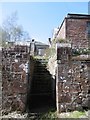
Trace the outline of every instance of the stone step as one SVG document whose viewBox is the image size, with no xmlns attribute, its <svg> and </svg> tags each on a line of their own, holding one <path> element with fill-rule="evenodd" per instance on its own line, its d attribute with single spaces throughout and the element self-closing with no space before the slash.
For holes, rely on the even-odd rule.
<svg viewBox="0 0 90 120">
<path fill-rule="evenodd" d="M 39 62 L 41 63 L 35 63 L 35 66 L 42 66 L 42 67 L 47 65 L 47 63 L 43 63 Z"/>
<path fill-rule="evenodd" d="M 51 84 L 47 82 L 45 83 L 40 82 L 37 82 L 33 83 L 33 89 L 34 87 L 38 87 L 38 88 L 43 86 L 46 87 L 46 88 L 51 86 Z"/>
<path fill-rule="evenodd" d="M 40 79 L 36 79 L 31 83 L 36 84 L 40 84 L 38 83 L 44 84 L 49 83 L 47 84 L 51 83 L 51 80 L 47 79 L 44 80 Z"/>
<path fill-rule="evenodd" d="M 38 75 L 38 78 L 40 74 L 41 75 L 45 76 L 45 75 L 49 77 L 51 76 L 50 73 L 46 72 L 38 72 L 40 71 L 36 72 L 35 70 L 34 75 Z"/>
<path fill-rule="evenodd" d="M 43 79 L 44 75 L 46 77 L 50 77 L 52 76 L 48 73 L 42 72 L 34 72 L 34 76 L 32 77 L 38 77 L 38 79 L 41 75 Z"/>
<path fill-rule="evenodd" d="M 52 99 L 51 99 L 52 93 L 48 93 L 48 94 L 47 93 L 43 93 L 43 94 L 33 94 L 33 95 L 31 95 L 31 97 L 32 99 L 31 99 L 31 105 L 30 105 L 32 107 L 32 110 L 33 108 L 39 108 L 37 110 L 39 109 L 40 113 L 45 113 L 45 111 L 47 112 L 47 110 L 49 110 L 49 109 L 45 110 L 46 109 L 46 107 L 52 106 L 51 105 L 54 105 L 52 104 Z M 36 119 L 39 120 L 39 118 Z M 44 118 L 45 120 L 47 119 Z M 40 118 L 41 120 L 42 118 Z M 37 100 L 37 101 L 36 101 Z M 38 104 L 37 103 L 38 103 Z M 38 111 L 37 111 L 38 112 Z M 43 114 L 42 114 L 43 115 Z M 48 119 L 48 118 L 47 118 Z"/>
<path fill-rule="evenodd" d="M 37 86 L 34 87 L 32 88 L 36 88 L 31 91 L 34 92 L 36 93 L 39 92 L 46 92 L 51 91 L 49 87 L 39 86 L 35 87 Z M 48 89 L 47 90 L 47 88 L 48 88 Z"/>
<path fill-rule="evenodd" d="M 36 91 L 33 91 L 32 90 L 31 95 L 36 95 L 43 94 L 41 95 L 46 94 L 48 95 L 50 92 L 52 95 L 52 91 L 47 91 L 45 90 L 41 91 L 37 89 Z"/>
<path fill-rule="evenodd" d="M 33 81 L 32 83 L 37 85 L 40 84 L 45 84 L 43 85 L 51 84 L 51 81 L 47 81 L 35 80 L 37 81 Z"/>
<path fill-rule="evenodd" d="M 47 61 L 42 61 L 44 60 L 40 61 L 39 60 L 34 62 L 37 64 L 47 64 L 49 62 Z"/>
<path fill-rule="evenodd" d="M 40 62 L 38 63 L 42 62 L 40 63 L 47 62 L 49 61 L 45 59 L 36 59 L 36 62 Z"/>
<path fill-rule="evenodd" d="M 36 83 L 44 83 L 42 84 L 47 83 L 49 83 L 47 84 L 51 83 L 51 79 L 47 78 L 43 79 L 36 78 L 38 79 L 34 79 L 33 83 L 35 84 Z"/>
<path fill-rule="evenodd" d="M 43 84 L 45 86 L 47 86 L 51 84 L 51 81 L 47 81 L 49 80 L 45 81 L 38 80 L 36 81 L 35 81 L 31 84 L 36 84 L 34 86 L 38 85 L 42 85 Z"/>
<path fill-rule="evenodd" d="M 33 85 L 33 90 L 35 88 L 34 92 L 35 91 L 38 91 L 36 90 L 42 91 L 49 91 L 50 87 L 50 84 L 46 86 L 47 85 L 43 85 L 41 84 L 39 85 Z M 47 89 L 48 89 L 49 90 L 47 90 Z"/>
<path fill-rule="evenodd" d="M 43 80 L 44 76 L 46 78 L 50 78 L 52 77 L 48 74 L 42 73 L 37 73 L 39 74 L 35 73 L 33 77 L 33 79 L 36 78 L 42 78 Z"/>
<path fill-rule="evenodd" d="M 29 119 L 31 120 L 35 119 L 39 119 L 41 115 L 41 113 L 29 113 L 28 116 Z"/>
<path fill-rule="evenodd" d="M 41 95 L 52 95 L 52 93 L 50 92 L 45 92 L 39 93 L 40 92 L 36 93 L 33 93 L 30 95 L 39 97 Z M 37 98 L 36 100 L 38 100 Z"/>
<path fill-rule="evenodd" d="M 38 77 L 35 78 L 34 76 L 33 81 L 34 82 L 38 81 L 45 82 L 43 81 L 48 81 L 48 82 L 52 80 L 52 78 L 44 77 L 46 78 L 41 77 L 37 78 Z"/>
<path fill-rule="evenodd" d="M 49 73 L 49 71 L 45 69 L 41 68 L 43 69 L 39 68 L 35 68 L 34 71 L 35 72 L 44 72 Z"/>
<path fill-rule="evenodd" d="M 34 84 L 33 82 L 33 87 L 36 86 L 39 88 L 38 86 L 42 86 L 46 87 L 50 86 L 50 83 L 46 82 L 47 83 L 43 82 L 35 82 Z"/>
<path fill-rule="evenodd" d="M 36 78 L 38 77 L 34 78 L 33 77 L 33 82 L 42 81 L 40 82 L 48 81 L 48 82 L 52 80 L 51 78 L 45 77 L 46 78 L 42 77 Z"/>
<path fill-rule="evenodd" d="M 40 65 L 42 64 L 38 65 L 35 65 L 36 68 L 44 68 L 44 69 L 48 66 L 44 65 Z"/>
<path fill-rule="evenodd" d="M 34 71 L 35 72 L 44 72 L 49 73 L 49 71 L 45 69 L 41 68 L 43 69 L 39 68 L 35 68 Z"/>
<path fill-rule="evenodd" d="M 39 89 L 38 88 L 35 92 L 35 90 L 31 92 L 31 95 L 34 95 L 37 94 L 35 95 L 40 94 L 49 94 L 53 92 L 50 90 L 42 90 L 42 91 Z"/>
<path fill-rule="evenodd" d="M 43 83 L 40 82 L 36 83 L 33 85 L 33 88 L 38 88 L 42 87 L 46 88 L 51 86 L 51 84 L 46 82 L 47 83 Z"/>
<path fill-rule="evenodd" d="M 35 65 L 34 68 L 35 66 L 33 79 L 32 83 L 31 94 L 45 94 L 48 93 L 46 94 L 50 93 L 51 94 L 52 93 L 51 86 L 51 79 L 52 79 L 50 74 L 46 67 L 47 62 L 43 60 L 37 60 Z"/>
<path fill-rule="evenodd" d="M 49 72 L 46 68 L 40 67 L 35 68 L 37 67 L 35 67 L 34 71 L 38 71 L 45 72 Z"/>
<path fill-rule="evenodd" d="M 49 62 L 45 61 L 36 61 L 36 64 L 43 64 L 41 65 L 45 64 L 45 65 Z"/>
<path fill-rule="evenodd" d="M 37 71 L 38 72 L 34 71 L 34 76 L 39 76 L 37 77 L 42 76 L 46 76 L 50 77 L 52 75 L 48 72 L 43 72 L 39 71 L 41 72 Z"/>
</svg>

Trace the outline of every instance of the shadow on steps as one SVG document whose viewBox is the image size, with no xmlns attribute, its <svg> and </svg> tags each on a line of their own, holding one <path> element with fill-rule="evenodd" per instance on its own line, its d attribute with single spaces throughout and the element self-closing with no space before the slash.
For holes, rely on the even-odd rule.
<svg viewBox="0 0 90 120">
<path fill-rule="evenodd" d="M 55 109 L 56 107 L 55 98 L 53 100 L 53 93 L 55 97 L 55 89 L 54 90 L 52 86 L 53 79 L 49 72 L 46 68 L 46 64 L 43 60 L 43 63 L 39 61 L 36 61 L 35 66 L 34 73 L 32 81 L 31 85 L 32 84 L 30 93 L 29 94 L 28 105 L 28 109 L 30 113 L 44 113 L 50 110 L 51 109 Z"/>
</svg>

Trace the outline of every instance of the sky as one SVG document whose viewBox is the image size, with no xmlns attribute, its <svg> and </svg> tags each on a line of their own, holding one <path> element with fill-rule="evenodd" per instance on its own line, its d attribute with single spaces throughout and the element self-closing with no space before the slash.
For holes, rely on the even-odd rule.
<svg viewBox="0 0 90 120">
<path fill-rule="evenodd" d="M 77 13 L 88 14 L 88 2 L 2 2 L 4 3 L 0 3 L 0 8 L 3 8 L 0 11 L 0 16 L 1 14 L 3 19 L 2 21 L 4 21 L 4 20 L 7 16 L 12 14 L 13 12 L 17 11 L 18 19 L 18 24 L 22 25 L 25 31 L 29 32 L 31 38 L 36 40 L 39 41 L 46 43 L 48 42 L 48 38 L 51 37 L 52 37 L 53 31 L 53 29 L 59 27 L 62 22 L 65 16 L 69 13 Z M 1 19 L 0 21 L 1 22 Z"/>
</svg>

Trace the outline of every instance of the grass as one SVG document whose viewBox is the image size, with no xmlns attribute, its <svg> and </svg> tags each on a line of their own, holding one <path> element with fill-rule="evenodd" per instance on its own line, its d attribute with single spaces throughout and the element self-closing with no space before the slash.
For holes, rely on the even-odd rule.
<svg viewBox="0 0 90 120">
<path fill-rule="evenodd" d="M 43 59 L 47 60 L 49 59 L 45 56 L 41 56 L 37 55 L 38 56 L 34 56 L 34 59 Z"/>
<path fill-rule="evenodd" d="M 56 110 L 53 109 L 49 111 L 48 112 L 43 114 L 40 116 L 40 120 L 47 120 L 45 119 L 55 120 L 57 118 L 57 114 Z"/>
<path fill-rule="evenodd" d="M 72 111 L 74 112 L 62 113 L 59 115 L 61 119 L 62 118 L 79 118 L 83 116 L 85 117 L 86 116 L 85 112 L 79 111 Z"/>
<path fill-rule="evenodd" d="M 55 120 L 58 118 L 83 118 L 81 117 L 87 118 L 86 113 L 82 111 L 74 111 L 72 112 L 62 113 L 57 116 L 57 112 L 54 110 L 52 110 L 40 116 L 40 120 L 46 119 Z"/>
<path fill-rule="evenodd" d="M 85 118 L 87 118 L 86 113 L 88 114 L 88 111 L 83 112 L 81 111 L 76 111 L 64 113 L 62 113 L 57 116 L 57 112 L 56 109 L 51 109 L 46 113 L 44 113 L 39 116 L 34 116 L 34 115 L 30 117 L 30 115 L 29 117 L 27 113 L 23 114 L 19 114 L 18 112 L 13 112 L 7 115 L 5 115 L 1 118 L 16 118 L 20 119 L 18 118 L 23 119 L 24 118 L 28 120 L 49 120 L 47 119 L 54 120 L 58 120 L 59 117 L 59 120 L 61 118 L 67 118 L 64 120 L 69 120 L 71 118 L 77 118 L 75 120 L 78 118 L 82 118 L 80 119 Z M 62 120 L 64 119 L 61 119 Z"/>
<path fill-rule="evenodd" d="M 85 112 L 75 111 L 69 116 L 72 118 L 79 118 L 81 116 L 85 116 L 86 115 Z"/>
</svg>

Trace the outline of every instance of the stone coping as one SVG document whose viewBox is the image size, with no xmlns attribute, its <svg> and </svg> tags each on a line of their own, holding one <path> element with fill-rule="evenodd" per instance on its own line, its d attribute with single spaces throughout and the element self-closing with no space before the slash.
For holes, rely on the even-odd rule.
<svg viewBox="0 0 90 120">
<path fill-rule="evenodd" d="M 71 48 L 71 44 L 69 43 L 57 43 L 56 46 L 56 48 L 63 47 L 67 47 Z"/>
<path fill-rule="evenodd" d="M 90 61 L 90 55 L 78 55 L 80 56 L 76 56 L 71 59 L 74 60 L 78 60 L 83 61 L 87 60 Z"/>
</svg>

